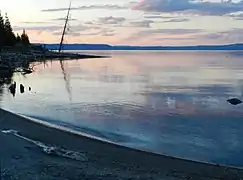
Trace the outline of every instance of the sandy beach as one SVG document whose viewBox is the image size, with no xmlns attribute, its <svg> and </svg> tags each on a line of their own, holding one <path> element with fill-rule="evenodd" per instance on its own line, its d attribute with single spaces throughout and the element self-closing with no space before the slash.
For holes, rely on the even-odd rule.
<svg viewBox="0 0 243 180">
<path fill-rule="evenodd" d="M 16 179 L 23 179 L 27 180 L 32 179 L 50 180 L 59 179 L 61 180 L 66 179 L 88 179 L 92 180 L 99 179 L 125 179 L 142 179 L 175 180 L 184 179 L 207 180 L 225 179 L 226 180 L 238 180 L 243 178 L 243 170 L 194 162 L 163 156 L 122 147 L 66 132 L 53 128 L 38 124 L 22 117 L 0 109 L 0 138 L 1 146 L 0 150 L 1 160 L 1 179 L 5 180 Z"/>
</svg>

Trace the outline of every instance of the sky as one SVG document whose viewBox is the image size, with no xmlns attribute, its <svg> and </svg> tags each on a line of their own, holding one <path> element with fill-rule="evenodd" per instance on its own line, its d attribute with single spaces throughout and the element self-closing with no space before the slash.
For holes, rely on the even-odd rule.
<svg viewBox="0 0 243 180">
<path fill-rule="evenodd" d="M 72 6 L 65 43 L 87 43 L 121 45 L 159 45 L 164 46 L 187 45 L 218 44 L 243 43 L 243 0 L 72 0 Z M 43 0 L 39 1 L 33 0 L 0 0 L 0 9 L 3 14 L 7 12 L 15 32 L 20 34 L 25 27 L 32 43 L 59 43 L 64 23 L 64 19 L 66 15 L 70 0 Z"/>
</svg>

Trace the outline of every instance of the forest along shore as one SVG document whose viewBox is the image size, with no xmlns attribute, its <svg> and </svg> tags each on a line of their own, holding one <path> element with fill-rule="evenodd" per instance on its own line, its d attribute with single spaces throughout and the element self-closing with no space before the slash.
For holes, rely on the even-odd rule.
<svg viewBox="0 0 243 180">
<path fill-rule="evenodd" d="M 72 59 L 95 58 L 101 58 L 101 56 L 84 55 L 69 53 L 62 53 L 51 51 L 47 49 L 40 45 L 31 44 L 28 35 L 24 28 L 22 35 L 17 34 L 17 36 L 13 31 L 12 26 L 8 17 L 7 14 L 3 17 L 0 9 L 0 84 L 6 82 L 6 79 L 10 80 L 14 72 L 19 71 L 23 72 L 25 74 L 31 73 L 32 71 L 29 66 L 31 62 L 38 61 L 42 61 L 54 59 Z"/>
<path fill-rule="evenodd" d="M 72 53 L 68 53 L 51 51 L 40 46 L 35 45 L 31 45 L 27 48 L 19 47 L 7 47 L 3 48 L 0 52 L 0 77 L 4 75 L 11 74 L 17 71 L 30 72 L 31 72 L 31 69 L 29 69 L 29 63 L 37 61 L 42 61 L 54 59 L 58 59 L 62 60 L 69 59 L 75 59 L 96 58 L 102 58 L 103 56 L 88 55 Z"/>
</svg>

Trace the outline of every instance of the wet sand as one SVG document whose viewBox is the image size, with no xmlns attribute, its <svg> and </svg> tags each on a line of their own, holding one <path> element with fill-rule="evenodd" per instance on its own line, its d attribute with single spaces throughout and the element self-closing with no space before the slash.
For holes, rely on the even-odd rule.
<svg viewBox="0 0 243 180">
<path fill-rule="evenodd" d="M 1 177 L 3 180 L 16 179 L 23 179 L 27 180 L 32 179 L 50 180 L 77 179 L 87 179 L 94 180 L 98 179 L 107 180 L 119 179 L 123 180 L 128 179 L 142 179 L 146 180 L 150 179 L 167 180 L 192 179 L 199 180 L 214 180 L 218 179 L 233 180 L 238 180 L 243 178 L 243 170 L 194 162 L 144 152 L 118 146 L 66 132 L 53 128 L 38 124 L 22 117 L 0 109 L 0 138 L 1 146 L 0 150 L 1 160 Z M 37 141 L 49 147 L 58 147 L 59 152 L 63 153 L 63 149 L 78 153 L 81 158 L 69 158 L 67 154 L 61 155 L 55 152 L 49 151 L 31 141 Z M 19 134 L 3 133 L 3 130 L 11 130 L 19 131 Z"/>
</svg>

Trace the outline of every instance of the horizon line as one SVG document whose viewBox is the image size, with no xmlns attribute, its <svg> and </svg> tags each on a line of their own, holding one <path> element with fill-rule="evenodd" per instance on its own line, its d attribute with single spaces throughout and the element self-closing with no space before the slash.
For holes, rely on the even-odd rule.
<svg viewBox="0 0 243 180">
<path fill-rule="evenodd" d="M 203 46 L 222 46 L 239 45 L 243 45 L 243 42 L 239 42 L 235 43 L 221 44 L 205 44 L 189 45 L 125 45 L 127 44 L 122 45 L 118 45 L 102 43 L 96 43 L 98 44 L 94 43 L 65 43 L 62 45 L 99 45 L 116 46 L 122 46 L 139 47 L 186 47 Z M 33 44 L 50 45 L 57 45 L 61 43 L 31 43 Z"/>
</svg>

